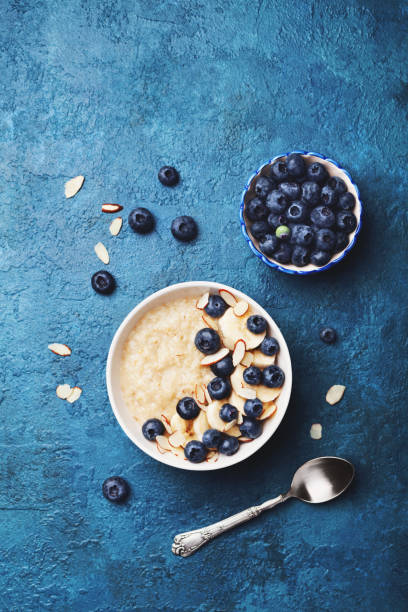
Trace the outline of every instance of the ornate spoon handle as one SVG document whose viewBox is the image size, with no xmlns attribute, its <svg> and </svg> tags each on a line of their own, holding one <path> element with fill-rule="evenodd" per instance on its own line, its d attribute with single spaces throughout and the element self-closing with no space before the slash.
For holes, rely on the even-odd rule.
<svg viewBox="0 0 408 612">
<path fill-rule="evenodd" d="M 272 508 L 288 498 L 280 494 L 279 496 L 260 505 L 251 507 L 214 524 L 195 530 L 176 535 L 172 547 L 172 552 L 177 555 L 184 557 L 190 556 L 204 544 L 222 533 L 258 516 L 264 511 Z"/>
</svg>

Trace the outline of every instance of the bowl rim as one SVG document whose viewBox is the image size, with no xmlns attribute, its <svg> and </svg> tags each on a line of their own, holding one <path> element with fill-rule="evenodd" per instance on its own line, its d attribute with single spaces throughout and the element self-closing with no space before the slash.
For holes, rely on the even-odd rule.
<svg viewBox="0 0 408 612">
<path fill-rule="evenodd" d="M 125 317 L 115 332 L 110 346 L 106 364 L 106 382 L 110 404 L 114 415 L 120 426 L 129 439 L 143 452 L 156 460 L 169 466 L 192 471 L 209 471 L 226 468 L 241 462 L 253 455 L 271 438 L 278 428 L 288 408 L 292 389 L 292 367 L 290 353 L 284 337 L 276 322 L 266 310 L 256 301 L 237 289 L 221 283 L 210 281 L 187 281 L 170 285 L 151 294 L 136 305 Z M 258 438 L 247 444 L 241 445 L 240 451 L 247 449 L 245 453 L 239 452 L 231 456 L 225 456 L 221 465 L 217 462 L 213 463 L 204 462 L 196 464 L 182 460 L 168 453 L 162 455 L 158 453 L 155 445 L 143 447 L 135 437 L 128 427 L 116 400 L 116 393 L 113 386 L 113 369 L 117 357 L 116 353 L 130 322 L 147 306 L 152 307 L 156 300 L 167 294 L 175 293 L 185 288 L 204 288 L 211 290 L 225 289 L 231 291 L 240 299 L 245 299 L 254 307 L 256 311 L 265 316 L 269 326 L 276 329 L 279 336 L 280 350 L 284 351 L 286 360 L 285 367 L 285 383 L 287 399 L 278 407 L 278 411 L 273 420 L 270 432 L 265 432 Z M 171 455 L 172 461 L 169 461 L 167 455 Z M 179 464 L 174 461 L 176 458 Z"/>
<path fill-rule="evenodd" d="M 339 163 L 333 159 L 312 151 L 307 151 L 299 149 L 277 155 L 260 165 L 258 169 L 251 174 L 246 183 L 241 196 L 240 209 L 239 215 L 240 219 L 241 230 L 252 252 L 268 266 L 279 270 L 287 274 L 298 275 L 302 276 L 319 273 L 327 270 L 339 262 L 347 255 L 354 245 L 361 228 L 361 221 L 363 213 L 363 205 L 358 187 L 347 170 Z M 353 233 L 352 239 L 345 249 L 333 260 L 329 262 L 324 266 L 315 269 L 309 270 L 287 268 L 284 264 L 280 264 L 269 259 L 261 252 L 258 249 L 249 235 L 246 226 L 246 222 L 244 218 L 244 211 L 245 197 L 250 187 L 252 180 L 261 172 L 263 168 L 281 157 L 286 157 L 294 153 L 309 156 L 317 157 L 332 164 L 345 174 L 355 189 L 360 207 L 360 214 L 358 220 L 357 226 Z"/>
</svg>

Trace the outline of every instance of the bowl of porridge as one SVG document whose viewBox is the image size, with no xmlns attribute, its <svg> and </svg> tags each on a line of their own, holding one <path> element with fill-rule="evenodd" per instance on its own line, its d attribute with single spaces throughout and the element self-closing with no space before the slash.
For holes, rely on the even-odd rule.
<svg viewBox="0 0 408 612">
<path fill-rule="evenodd" d="M 290 355 L 283 336 L 273 319 L 259 304 L 239 290 L 214 282 L 196 281 L 172 285 L 147 297 L 128 314 L 114 336 L 108 355 L 106 375 L 109 398 L 115 416 L 125 433 L 142 451 L 165 464 L 184 469 L 202 471 L 219 469 L 233 465 L 254 454 L 276 431 L 286 411 L 291 393 L 292 375 Z"/>
</svg>

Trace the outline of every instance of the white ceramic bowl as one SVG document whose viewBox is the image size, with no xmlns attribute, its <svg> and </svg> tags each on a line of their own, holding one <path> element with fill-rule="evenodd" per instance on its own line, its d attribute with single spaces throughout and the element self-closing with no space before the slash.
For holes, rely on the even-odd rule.
<svg viewBox="0 0 408 612">
<path fill-rule="evenodd" d="M 106 374 L 107 386 L 110 402 L 115 416 L 126 435 L 144 452 L 160 462 L 178 468 L 197 471 L 204 471 L 215 470 L 234 465 L 254 454 L 274 433 L 278 427 L 286 411 L 290 398 L 292 383 L 292 371 L 289 351 L 283 336 L 278 327 L 271 317 L 262 307 L 249 297 L 235 289 L 219 283 L 202 281 L 192 281 L 169 286 L 151 295 L 135 307 L 126 317 L 116 332 L 112 341 L 108 356 Z M 277 411 L 273 417 L 264 421 L 263 432 L 260 437 L 248 443 L 242 443 L 237 453 L 232 456 L 221 455 L 216 463 L 203 462 L 196 464 L 187 461 L 168 452 L 164 454 L 159 453 L 155 444 L 145 439 L 142 433 L 140 423 L 136 422 L 127 409 L 122 396 L 120 386 L 120 371 L 121 355 L 124 344 L 130 332 L 142 316 L 152 308 L 176 299 L 191 296 L 199 296 L 207 291 L 216 292 L 220 289 L 227 289 L 239 298 L 247 301 L 256 313 L 262 315 L 268 322 L 270 333 L 278 340 L 280 347 L 278 362 L 285 374 L 285 382 L 277 402 Z"/>
</svg>

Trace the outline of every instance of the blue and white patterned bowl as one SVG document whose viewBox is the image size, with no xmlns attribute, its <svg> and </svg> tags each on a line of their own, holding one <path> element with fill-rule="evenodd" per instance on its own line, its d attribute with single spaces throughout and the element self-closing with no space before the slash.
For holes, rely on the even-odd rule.
<svg viewBox="0 0 408 612">
<path fill-rule="evenodd" d="M 361 217 L 363 208 L 358 188 L 353 181 L 350 175 L 338 162 L 317 153 L 298 150 L 288 153 L 279 155 L 261 165 L 249 178 L 242 194 L 240 206 L 240 220 L 242 232 L 251 250 L 259 259 L 272 268 L 275 268 L 288 274 L 303 275 L 311 274 L 321 272 L 327 270 L 341 261 L 354 245 L 361 228 Z M 258 241 L 251 235 L 250 226 L 247 222 L 245 215 L 245 205 L 251 198 L 255 196 L 254 187 L 256 178 L 261 175 L 267 176 L 272 163 L 279 159 L 291 154 L 292 153 L 299 153 L 306 157 L 309 163 L 318 162 L 322 163 L 325 167 L 330 176 L 339 176 L 346 184 L 348 189 L 355 197 L 356 203 L 353 212 L 357 219 L 357 227 L 349 236 L 350 240 L 348 245 L 343 251 L 336 253 L 330 261 L 325 266 L 319 267 L 310 264 L 302 268 L 297 267 L 291 264 L 281 264 L 271 258 L 267 257 L 260 251 Z"/>
</svg>

